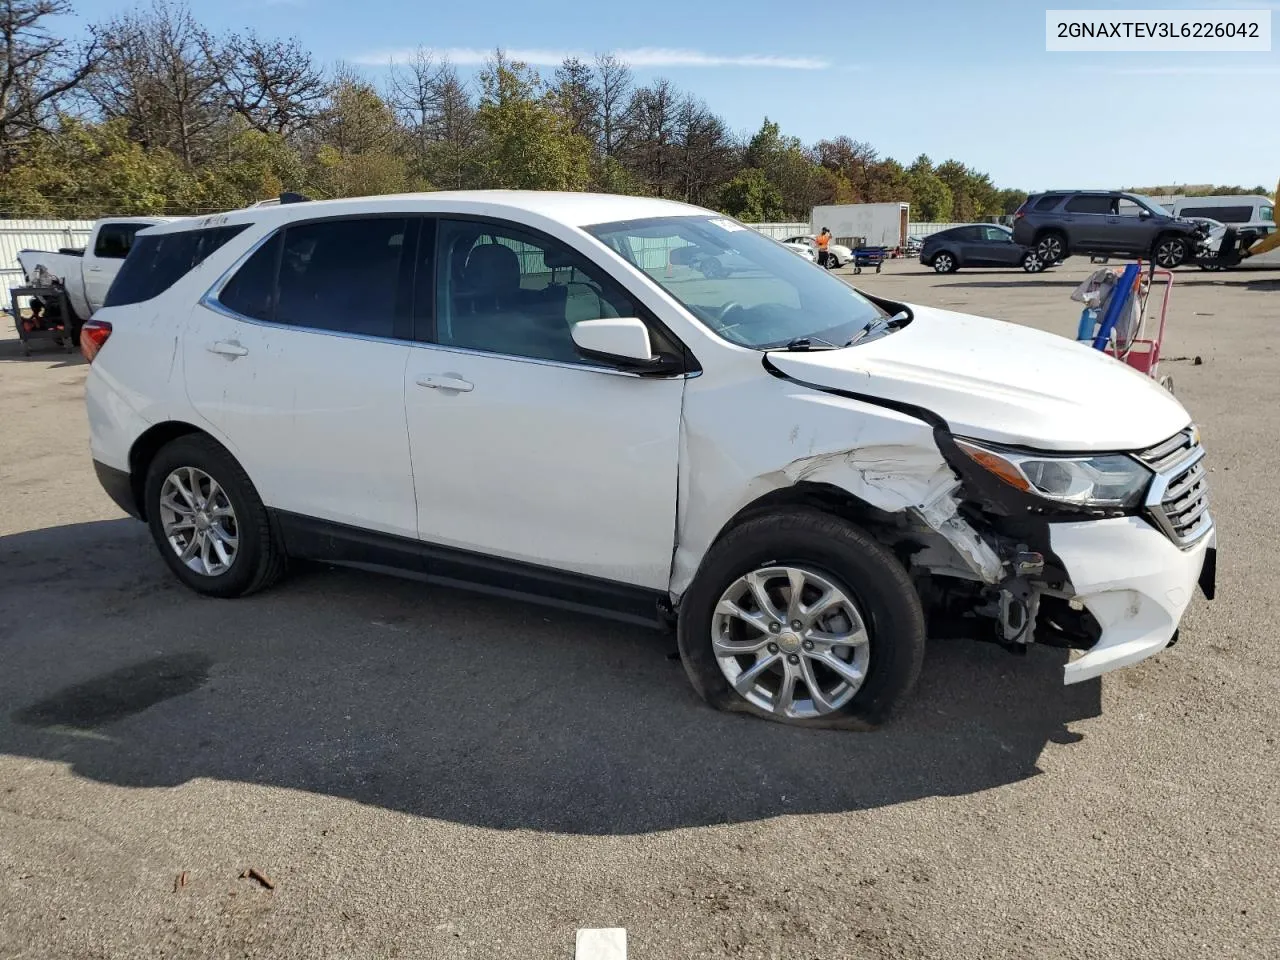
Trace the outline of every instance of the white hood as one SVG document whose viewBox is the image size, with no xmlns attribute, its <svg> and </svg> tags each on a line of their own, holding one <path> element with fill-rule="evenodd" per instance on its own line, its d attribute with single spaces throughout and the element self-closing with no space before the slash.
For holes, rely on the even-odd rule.
<svg viewBox="0 0 1280 960">
<path fill-rule="evenodd" d="M 954 434 L 1046 450 L 1075 451 L 1116 451 L 1144 449 L 1172 436 L 1191 421 L 1181 404 L 1149 377 L 1089 347 L 1057 335 L 1001 321 L 920 306 L 910 306 L 915 319 L 901 330 L 867 343 L 840 350 L 770 353 L 769 360 L 787 375 L 816 384 L 921 406 L 944 418 Z"/>
</svg>

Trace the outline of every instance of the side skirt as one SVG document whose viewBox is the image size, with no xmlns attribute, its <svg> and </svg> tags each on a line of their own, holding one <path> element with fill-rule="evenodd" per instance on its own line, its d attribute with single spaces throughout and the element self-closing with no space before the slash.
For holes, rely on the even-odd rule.
<svg viewBox="0 0 1280 960">
<path fill-rule="evenodd" d="M 271 513 L 290 556 L 383 573 L 586 613 L 649 627 L 663 627 L 663 610 L 669 607 L 669 598 L 664 592 L 363 529 L 274 509 Z"/>
</svg>

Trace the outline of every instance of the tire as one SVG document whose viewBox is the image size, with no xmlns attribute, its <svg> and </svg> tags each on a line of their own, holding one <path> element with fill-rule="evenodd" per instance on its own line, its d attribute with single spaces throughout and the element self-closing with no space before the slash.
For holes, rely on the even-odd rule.
<svg viewBox="0 0 1280 960">
<path fill-rule="evenodd" d="M 1044 261 L 1040 256 L 1037 250 L 1030 250 L 1024 256 L 1021 263 L 1022 269 L 1028 273 L 1038 273 L 1046 270 L 1046 265 Z"/>
<path fill-rule="evenodd" d="M 683 664 L 694 689 L 713 707 L 800 726 L 868 730 L 887 719 L 914 687 L 922 665 L 925 637 L 925 622 L 919 597 L 898 559 L 864 531 L 841 518 L 812 509 L 800 508 L 751 518 L 721 537 L 710 549 L 680 606 L 677 641 Z M 740 661 L 757 655 L 754 666 L 771 663 L 759 676 L 761 683 L 781 682 L 788 660 L 820 681 L 842 683 L 842 677 L 825 667 L 821 648 L 815 649 L 806 631 L 767 631 L 725 614 L 721 605 L 723 595 L 734 593 L 750 574 L 765 571 L 767 583 L 786 583 L 778 569 L 801 570 L 809 585 L 829 586 L 848 598 L 865 627 L 866 643 L 857 647 L 829 647 L 829 654 L 861 662 L 861 684 L 845 681 L 843 694 L 828 697 L 829 711 L 820 709 L 805 680 L 794 684 L 798 698 L 802 684 L 809 698 L 796 700 L 794 713 L 787 715 L 761 701 L 761 689 L 748 689 L 755 702 L 734 688 L 725 670 L 748 670 Z M 778 642 L 742 657 L 726 654 L 724 667 L 713 645 L 713 630 L 731 643 L 735 626 L 746 632 L 752 644 L 776 634 Z M 847 605 L 836 606 L 815 637 L 845 632 Z M 738 682 L 750 684 L 751 678 L 740 675 Z M 785 597 L 774 592 L 778 608 Z"/>
<path fill-rule="evenodd" d="M 956 260 L 953 254 L 943 251 L 935 255 L 933 259 L 932 265 L 935 272 L 942 274 L 955 272 L 958 268 Z"/>
<path fill-rule="evenodd" d="M 1037 242 L 1035 248 L 1046 266 L 1062 262 L 1068 254 L 1067 239 L 1065 235 L 1057 231 L 1050 231 L 1042 235 Z"/>
<path fill-rule="evenodd" d="M 701 262 L 699 269 L 707 279 L 722 279 L 728 275 L 728 271 L 718 259 L 713 257 L 708 257 Z"/>
<path fill-rule="evenodd" d="M 232 455 L 212 438 L 202 435 L 185 435 L 160 448 L 147 470 L 144 499 L 148 528 L 167 565 L 184 584 L 200 594 L 225 598 L 244 596 L 271 586 L 285 571 L 288 560 L 264 506 L 246 473 Z M 166 521 L 180 521 L 181 530 L 175 534 L 179 545 L 190 542 L 200 534 L 195 524 L 203 522 L 203 540 L 211 546 L 197 550 L 188 562 L 199 567 L 204 555 L 217 562 L 223 558 L 212 541 L 221 541 L 223 554 L 231 551 L 225 569 L 200 571 L 184 562 L 170 536 L 176 528 L 166 531 Z M 191 499 L 185 499 L 165 485 L 174 478 L 186 489 L 194 493 L 197 508 L 202 498 L 208 498 L 203 509 L 191 509 Z M 162 504 L 162 494 L 191 513 L 192 524 L 185 524 L 186 517 Z M 200 478 L 216 483 L 222 494 L 217 496 Z M 229 507 L 230 516 L 215 516 Z M 234 550 L 229 544 L 229 537 L 235 540 Z"/>
<path fill-rule="evenodd" d="M 1179 266 L 1187 259 L 1189 252 L 1189 246 L 1185 238 L 1167 234 L 1158 238 L 1153 246 L 1151 254 L 1152 260 L 1160 267 L 1164 269 L 1173 269 Z"/>
</svg>

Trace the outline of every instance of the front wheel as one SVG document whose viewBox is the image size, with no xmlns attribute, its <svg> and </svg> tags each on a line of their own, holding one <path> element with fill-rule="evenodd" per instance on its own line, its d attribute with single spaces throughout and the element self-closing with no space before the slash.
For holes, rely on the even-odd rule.
<svg viewBox="0 0 1280 960">
<path fill-rule="evenodd" d="M 925 632 L 921 603 L 901 563 L 867 533 L 838 517 L 812 510 L 802 509 L 755 517 L 729 532 L 710 549 L 679 610 L 678 642 L 683 664 L 696 691 L 715 707 L 797 725 L 867 729 L 885 720 L 914 687 L 922 664 Z"/>
<path fill-rule="evenodd" d="M 1186 260 L 1188 253 L 1188 245 L 1185 239 L 1178 237 L 1162 237 L 1156 243 L 1153 253 L 1153 258 L 1157 265 L 1165 269 L 1172 269 L 1178 267 Z"/>
<path fill-rule="evenodd" d="M 949 253 L 944 252 L 936 255 L 933 261 L 933 269 L 940 274 L 944 274 L 954 272 L 957 268 L 957 264 L 955 258 Z"/>
<path fill-rule="evenodd" d="M 1021 261 L 1021 265 L 1025 272 L 1030 273 L 1039 273 L 1046 269 L 1046 263 L 1036 250 L 1031 250 L 1026 253 Z"/>
<path fill-rule="evenodd" d="M 286 562 L 284 551 L 272 529 L 266 509 L 242 467 L 226 449 L 206 435 L 190 435 L 172 441 L 157 453 L 147 472 L 144 499 L 148 526 L 165 562 L 182 582 L 199 593 L 219 597 L 238 597 L 267 587 L 283 573 Z"/>
</svg>

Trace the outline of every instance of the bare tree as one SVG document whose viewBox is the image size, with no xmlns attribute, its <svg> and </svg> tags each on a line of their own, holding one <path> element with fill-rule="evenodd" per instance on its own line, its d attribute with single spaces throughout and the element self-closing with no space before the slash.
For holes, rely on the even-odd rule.
<svg viewBox="0 0 1280 960">
<path fill-rule="evenodd" d="M 475 106 L 469 92 L 448 60 L 436 61 L 427 51 L 419 49 L 407 63 L 393 70 L 389 86 L 389 99 L 400 121 L 409 131 L 420 173 L 437 186 L 456 189 L 470 185 L 476 170 L 476 150 L 479 138 Z"/>
<path fill-rule="evenodd" d="M 100 28 L 105 50 L 96 70 L 86 79 L 85 90 L 105 118 L 127 118 L 133 138 L 145 146 L 171 149 L 190 167 L 208 156 L 216 128 L 225 121 L 227 115 L 218 62 L 206 55 L 213 43 L 186 6 L 164 0 L 155 0 L 149 11 L 125 13 Z"/>
<path fill-rule="evenodd" d="M 596 57 L 597 125 L 599 133 L 599 147 L 603 156 L 607 158 L 615 157 L 619 151 L 623 134 L 623 121 L 633 84 L 632 73 L 627 65 L 611 53 Z"/>
<path fill-rule="evenodd" d="M 688 95 L 676 106 L 673 136 L 673 185 L 679 196 L 686 201 L 701 205 L 710 203 L 718 186 L 732 175 L 735 156 L 735 144 L 727 127 L 722 119 L 708 109 L 705 103 Z"/>
<path fill-rule="evenodd" d="M 565 120 L 568 133 L 587 138 L 594 146 L 599 140 L 600 91 L 596 84 L 591 67 L 576 57 L 570 57 L 562 62 L 555 72 L 549 95 L 553 107 Z"/>
<path fill-rule="evenodd" d="M 19 140 L 36 130 L 50 128 L 57 108 L 64 96 L 80 84 L 91 70 L 98 51 L 96 36 L 80 47 L 50 33 L 45 24 L 46 18 L 69 14 L 72 10 L 67 0 L 0 0 L 0 169 L 5 169 L 12 161 L 13 150 Z"/>
<path fill-rule="evenodd" d="M 296 40 L 263 39 L 251 32 L 244 34 L 233 34 L 218 42 L 205 36 L 203 46 L 206 58 L 219 66 L 218 84 L 230 108 L 254 128 L 262 132 L 290 136 L 306 128 L 313 120 L 325 95 L 325 82 L 321 71 L 315 66 L 311 53 L 300 46 Z"/>
<path fill-rule="evenodd" d="M 636 90 L 628 103 L 623 120 L 622 156 L 630 169 L 637 175 L 659 196 L 667 196 L 671 191 L 671 176 L 675 155 L 675 143 L 677 116 L 682 99 L 671 81 L 660 78 L 650 85 Z"/>
</svg>

